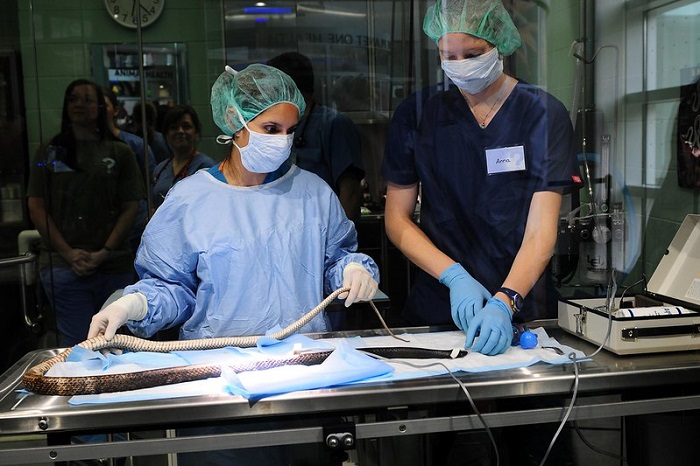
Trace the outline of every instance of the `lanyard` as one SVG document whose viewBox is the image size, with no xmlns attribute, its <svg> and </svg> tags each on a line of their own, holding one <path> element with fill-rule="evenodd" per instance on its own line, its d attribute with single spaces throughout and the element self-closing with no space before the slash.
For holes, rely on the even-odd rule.
<svg viewBox="0 0 700 466">
<path fill-rule="evenodd" d="M 189 175 L 188 171 L 194 157 L 194 153 L 189 159 L 185 165 L 180 169 L 178 173 L 174 175 L 173 181 L 171 186 L 175 184 L 179 179 L 183 179 Z M 173 160 L 175 156 L 171 156 L 169 160 L 159 171 L 155 177 L 155 182 L 159 179 L 163 172 L 168 166 L 168 165 L 172 165 Z"/>
</svg>

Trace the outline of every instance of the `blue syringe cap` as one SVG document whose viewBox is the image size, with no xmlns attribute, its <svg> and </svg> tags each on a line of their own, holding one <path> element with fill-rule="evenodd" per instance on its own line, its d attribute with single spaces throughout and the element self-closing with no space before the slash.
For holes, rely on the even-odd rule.
<svg viewBox="0 0 700 466">
<path fill-rule="evenodd" d="M 521 348 L 526 349 L 531 349 L 537 347 L 538 343 L 538 338 L 536 334 L 530 331 L 526 331 L 521 334 L 520 340 L 520 344 Z"/>
</svg>

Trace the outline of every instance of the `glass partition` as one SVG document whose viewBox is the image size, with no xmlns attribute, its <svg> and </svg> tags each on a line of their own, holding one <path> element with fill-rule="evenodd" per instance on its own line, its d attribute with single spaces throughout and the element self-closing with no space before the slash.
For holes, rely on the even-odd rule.
<svg viewBox="0 0 700 466">
<path fill-rule="evenodd" d="M 410 285 L 411 273 L 406 261 L 387 241 L 381 220 L 385 188 L 380 172 L 387 131 L 395 109 L 408 95 L 426 88 L 445 88 L 449 83 L 442 72 L 435 44 L 422 32 L 422 19 L 430 2 L 419 0 L 272 1 L 262 4 L 237 0 L 172 0 L 147 2 L 149 15 L 122 23 L 114 18 L 119 1 L 8 1 L 0 34 L 0 207 L 0 251 L 5 258 L 19 254 L 17 239 L 21 231 L 32 230 L 25 199 L 29 168 L 38 149 L 59 131 L 63 93 L 68 83 L 77 78 L 90 78 L 116 92 L 126 112 L 116 123 L 127 124 L 136 103 L 143 100 L 166 107 L 179 102 L 193 106 L 203 122 L 198 148 L 218 161 L 225 156 L 215 139 L 219 132 L 210 117 L 209 90 L 226 64 L 238 69 L 250 63 L 264 62 L 282 52 L 297 51 L 311 58 L 315 74 L 315 99 L 348 115 L 362 132 L 362 159 L 366 170 L 364 203 L 376 221 L 364 217 L 360 245 L 382 262 L 386 289 L 399 307 Z M 520 79 L 543 88 L 564 103 L 577 130 L 579 157 L 586 187 L 566 202 L 561 214 L 559 243 L 552 263 L 561 295 L 580 293 L 600 295 L 607 284 L 607 273 L 614 268 L 626 282 L 651 274 L 684 215 L 698 211 L 696 164 L 697 125 L 677 126 L 682 96 L 695 97 L 699 60 L 698 1 L 505 0 L 505 4 L 521 33 L 524 45 L 504 63 L 507 71 Z"/>
<path fill-rule="evenodd" d="M 114 21 L 115 9 L 123 8 L 120 2 L 80 2 L 64 7 L 40 1 L 18 2 L 13 11 L 20 27 L 13 39 L 19 43 L 14 52 L 23 65 L 16 76 L 27 91 L 15 95 L 27 103 L 27 117 L 24 122 L 28 146 L 23 155 L 24 165 L 42 142 L 50 138 L 58 128 L 62 87 L 73 78 L 88 77 L 116 91 L 126 113 L 123 119 L 130 119 L 134 104 L 141 99 L 139 83 L 146 83 L 144 99 L 165 106 L 178 103 L 190 104 L 203 115 L 202 150 L 216 158 L 221 158 L 221 151 L 214 141 L 218 131 L 208 117 L 208 90 L 225 63 L 235 67 L 266 60 L 282 52 L 294 50 L 311 57 L 316 75 L 316 97 L 321 104 L 331 106 L 349 115 L 362 131 L 364 163 L 367 171 L 368 203 L 378 208 L 382 206 L 384 186 L 379 174 L 386 132 L 393 111 L 405 97 L 417 90 L 446 81 L 440 70 L 435 45 L 421 32 L 422 17 L 429 3 L 421 1 L 268 2 L 262 6 L 235 0 L 202 0 L 195 2 L 172 0 L 157 14 L 149 15 L 139 29 L 128 21 Z M 518 71 L 530 82 L 546 86 L 566 96 L 567 84 L 547 83 L 548 61 L 539 57 L 547 54 L 547 22 L 550 6 L 531 2 L 506 2 L 523 33 L 524 47 L 506 67 Z M 564 10 L 555 13 L 561 17 L 577 12 Z M 573 37 L 574 30 L 565 33 Z"/>
<path fill-rule="evenodd" d="M 96 45 L 92 47 L 91 57 L 93 61 L 92 77 L 96 82 L 104 83 L 117 94 L 128 117 L 133 114 L 134 105 L 141 100 L 141 87 L 144 87 L 146 100 L 155 104 L 170 106 L 181 103 L 189 102 L 187 51 L 186 44 L 170 43 L 172 44 L 149 44 L 141 48 L 145 79 L 141 79 L 138 63 L 139 49 L 132 44 L 118 44 Z"/>
<path fill-rule="evenodd" d="M 698 115 L 695 96 L 700 57 L 700 37 L 696 27 L 700 18 L 699 2 L 694 1 L 656 2 L 632 1 L 626 3 L 625 16 L 624 43 L 618 43 L 620 35 L 611 31 L 600 38 L 601 42 L 612 41 L 620 47 L 620 76 L 616 81 L 619 88 L 615 108 L 619 109 L 617 121 L 619 132 L 617 153 L 613 159 L 613 168 L 618 179 L 620 198 L 624 199 L 626 226 L 622 269 L 629 273 L 628 281 L 636 281 L 642 273 L 648 278 L 652 275 L 685 216 L 699 211 L 699 199 L 697 186 L 692 186 L 685 176 L 697 163 L 697 158 L 691 155 L 698 142 L 693 139 L 693 123 Z M 605 71 L 600 68 L 599 75 L 610 75 L 612 67 Z M 614 107 L 608 106 L 611 115 Z"/>
<path fill-rule="evenodd" d="M 0 328 L 0 373 L 33 349 L 58 347 L 56 319 L 47 297 L 51 286 L 40 282 L 38 234 L 29 214 L 27 195 L 31 168 L 50 162 L 42 149 L 61 131 L 64 94 L 70 82 L 85 77 L 115 93 L 124 111 L 113 120 L 122 131 L 139 131 L 134 122 L 137 105 L 151 104 L 163 112 L 177 104 L 187 104 L 197 111 L 202 126 L 196 148 L 220 163 L 228 147 L 216 143 L 220 131 L 211 119 L 210 88 L 226 64 L 238 70 L 252 63 L 263 63 L 283 52 L 296 51 L 310 58 L 315 74 L 314 99 L 350 117 L 362 137 L 363 213 L 356 222 L 360 250 L 374 258 L 381 271 L 380 288 L 389 304 L 383 310 L 391 325 L 397 322 L 414 279 L 415 268 L 388 239 L 384 224 L 386 184 L 380 173 L 388 131 L 398 105 L 417 92 L 434 93 L 446 90 L 451 84 L 442 71 L 436 45 L 422 31 L 423 16 L 433 0 L 161 0 L 5 0 L 0 21 L 0 295 L 3 299 Z M 613 276 L 620 292 L 651 277 L 686 215 L 700 213 L 700 0 L 502 0 L 521 34 L 523 45 L 504 62 L 505 70 L 515 78 L 546 90 L 564 104 L 576 133 L 576 151 L 584 187 L 565 198 L 558 221 L 557 243 L 547 268 L 547 279 L 559 298 L 606 297 Z M 375 324 L 360 313 L 355 322 L 360 327 Z M 96 193 L 74 192 L 75 204 Z M 543 311 L 545 317 L 556 318 L 556 303 Z M 17 256 L 32 258 L 25 262 L 2 262 Z M 152 187 L 151 175 L 143 178 L 146 191 Z M 416 111 L 420 114 L 422 101 L 417 98 Z"/>
<path fill-rule="evenodd" d="M 0 143 L 3 156 L 0 161 L 0 228 L 10 228 L 21 226 L 26 223 L 26 213 L 23 200 L 25 191 L 24 176 L 26 169 L 23 156 L 27 151 L 26 139 L 24 134 L 25 116 L 24 100 L 21 90 L 21 64 L 16 50 L 4 48 L 0 43 Z"/>
</svg>

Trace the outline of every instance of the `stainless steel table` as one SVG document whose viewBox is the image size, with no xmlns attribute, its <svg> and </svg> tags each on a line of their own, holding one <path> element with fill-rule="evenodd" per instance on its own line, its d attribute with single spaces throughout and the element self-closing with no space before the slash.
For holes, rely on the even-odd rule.
<svg viewBox="0 0 700 466">
<path fill-rule="evenodd" d="M 49 438 L 89 432 L 132 432 L 136 430 L 171 430 L 185 425 L 194 426 L 226 421 L 274 421 L 288 419 L 307 420 L 306 427 L 291 428 L 191 437 L 143 439 L 90 444 L 43 446 L 31 449 L 0 449 L 0 464 L 20 464 L 130 455 L 135 456 L 229 448 L 324 442 L 329 430 L 314 424 L 314 419 L 341 416 L 350 420 L 357 440 L 484 428 L 478 418 L 470 409 L 461 388 L 448 375 L 399 382 L 366 384 L 338 388 L 296 392 L 268 398 L 252 403 L 240 397 L 226 396 L 209 396 L 98 405 L 71 406 L 65 397 L 17 393 L 24 371 L 41 360 L 56 354 L 59 350 L 39 350 L 26 355 L 0 377 L 0 436 L 43 435 Z M 622 357 L 603 351 L 591 361 L 579 364 L 579 393 L 570 420 L 603 418 L 700 409 L 700 357 L 699 351 Z M 464 382 L 474 400 L 487 403 L 494 401 L 497 408 L 482 414 L 489 427 L 555 422 L 562 420 L 574 383 L 574 365 L 550 365 L 542 363 L 525 368 L 474 374 L 459 373 L 458 378 Z M 562 343 L 591 354 L 596 347 L 558 329 L 554 322 L 542 321 L 549 334 Z M 516 400 L 523 397 L 536 397 L 552 401 L 554 407 L 542 409 L 498 409 L 499 401 Z M 391 410 L 420 411 L 422 416 L 398 420 L 381 415 Z M 427 328 L 398 329 L 415 333 L 443 329 Z M 440 416 L 429 413 L 444 410 L 448 407 L 454 415 Z M 351 333 L 366 336 L 383 333 L 378 330 Z M 340 332 L 317 337 L 349 336 Z M 612 403 L 608 395 L 617 395 Z"/>
</svg>

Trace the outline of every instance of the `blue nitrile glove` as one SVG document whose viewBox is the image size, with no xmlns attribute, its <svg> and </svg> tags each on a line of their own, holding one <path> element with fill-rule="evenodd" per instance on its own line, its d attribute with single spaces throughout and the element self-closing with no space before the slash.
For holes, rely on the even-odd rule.
<svg viewBox="0 0 700 466">
<path fill-rule="evenodd" d="M 513 338 L 512 313 L 508 305 L 496 297 L 492 297 L 486 304 L 483 309 L 478 312 L 471 322 L 466 335 L 465 348 L 471 348 L 478 330 L 480 334 L 479 339 L 471 350 L 487 355 L 496 355 L 505 352 L 511 345 Z"/>
<path fill-rule="evenodd" d="M 450 290 L 450 302 L 452 319 L 460 330 L 466 331 L 471 321 L 478 311 L 482 309 L 485 302 L 492 296 L 487 290 L 464 269 L 460 263 L 455 263 L 444 271 L 439 278 L 440 283 L 446 285 Z"/>
</svg>

